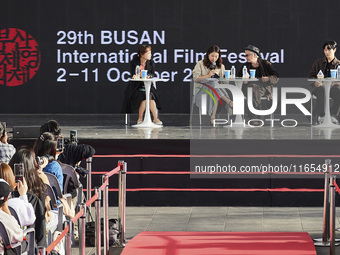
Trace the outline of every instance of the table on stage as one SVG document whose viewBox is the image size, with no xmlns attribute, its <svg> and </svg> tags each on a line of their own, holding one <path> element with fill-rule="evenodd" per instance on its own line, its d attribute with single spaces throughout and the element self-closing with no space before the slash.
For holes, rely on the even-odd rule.
<svg viewBox="0 0 340 255">
<path fill-rule="evenodd" d="M 141 79 L 130 79 L 130 81 L 137 82 L 144 82 L 145 87 L 146 99 L 146 105 L 144 119 L 142 123 L 140 124 L 132 125 L 132 127 L 143 128 L 159 128 L 163 126 L 164 125 L 158 125 L 152 122 L 150 114 L 150 106 L 149 102 L 150 94 L 151 87 L 154 82 L 154 84 L 158 81 L 168 81 L 165 79 L 153 78 L 149 78 L 143 79 L 139 78 Z"/>
<path fill-rule="evenodd" d="M 223 78 L 219 79 L 219 83 L 220 82 L 217 86 L 216 84 L 216 88 L 226 88 L 223 83 L 235 82 L 236 87 L 237 87 L 242 90 L 243 82 L 251 82 L 258 81 L 258 79 L 256 78 L 247 78 L 238 77 L 234 78 Z M 243 126 L 243 117 L 241 114 L 237 114 L 235 120 L 235 124 L 233 124 L 234 125 L 236 124 L 239 125 L 242 123 Z"/>
<path fill-rule="evenodd" d="M 308 79 L 308 81 L 315 82 L 317 81 L 322 82 L 324 83 L 325 91 L 325 96 L 324 109 L 325 113 L 324 122 L 319 125 L 313 127 L 321 128 L 325 127 L 328 128 L 337 127 L 335 128 L 340 128 L 340 125 L 339 125 L 332 123 L 330 112 L 330 103 L 329 105 L 330 93 L 331 83 L 334 82 L 340 82 L 340 79 L 338 78 L 324 78 L 320 79 L 315 78 L 311 79 Z"/>
</svg>

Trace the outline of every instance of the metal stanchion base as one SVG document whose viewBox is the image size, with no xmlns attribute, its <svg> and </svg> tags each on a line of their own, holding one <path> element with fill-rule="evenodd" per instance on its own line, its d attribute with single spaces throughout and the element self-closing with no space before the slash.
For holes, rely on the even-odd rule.
<svg viewBox="0 0 340 255">
<path fill-rule="evenodd" d="M 317 239 L 313 239 L 314 243 L 315 246 L 322 247 L 330 247 L 330 242 L 329 238 L 327 242 L 323 242 L 323 238 L 315 238 Z M 335 245 L 338 246 L 340 245 L 340 239 L 335 239 Z"/>
</svg>

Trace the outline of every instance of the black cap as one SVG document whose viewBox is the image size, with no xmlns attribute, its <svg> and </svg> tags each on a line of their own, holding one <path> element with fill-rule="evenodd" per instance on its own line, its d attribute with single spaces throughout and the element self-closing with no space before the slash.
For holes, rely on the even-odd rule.
<svg viewBox="0 0 340 255">
<path fill-rule="evenodd" d="M 0 179 L 0 201 L 6 200 L 4 199 L 7 198 L 12 191 L 12 189 L 8 183 L 3 179 Z"/>
<path fill-rule="evenodd" d="M 260 51 L 258 47 L 257 49 L 257 47 L 252 45 L 249 45 L 244 49 L 247 50 L 251 51 L 255 53 L 259 56 L 260 55 Z"/>
</svg>

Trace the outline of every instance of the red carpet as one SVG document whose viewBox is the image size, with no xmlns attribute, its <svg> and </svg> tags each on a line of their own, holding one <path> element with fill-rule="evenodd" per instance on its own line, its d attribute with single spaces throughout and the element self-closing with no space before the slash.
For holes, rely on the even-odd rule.
<svg viewBox="0 0 340 255">
<path fill-rule="evenodd" d="M 137 235 L 132 240 L 128 242 L 121 255 L 186 255 L 190 254 L 195 255 L 216 255 L 225 254 L 240 255 L 242 254 L 255 255 L 316 255 L 316 253 L 313 242 L 308 233 L 304 232 L 148 232 L 144 231 Z"/>
</svg>

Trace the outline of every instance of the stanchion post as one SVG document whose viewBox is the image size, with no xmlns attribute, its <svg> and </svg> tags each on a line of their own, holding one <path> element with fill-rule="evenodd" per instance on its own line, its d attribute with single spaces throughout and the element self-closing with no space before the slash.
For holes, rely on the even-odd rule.
<svg viewBox="0 0 340 255">
<path fill-rule="evenodd" d="M 86 236 L 86 205 L 85 203 L 81 203 L 80 206 L 80 210 L 83 210 L 83 213 L 79 220 L 78 228 L 79 236 L 79 255 L 85 255 L 86 253 L 85 234 Z"/>
<path fill-rule="evenodd" d="M 125 222 L 126 192 L 126 181 L 127 163 L 123 161 L 119 161 L 120 165 L 122 166 L 120 171 L 119 172 L 119 205 L 118 211 L 119 209 L 118 216 L 118 220 L 120 235 L 120 246 L 123 247 L 125 246 L 125 240 L 126 242 L 125 234 L 126 236 L 125 227 Z"/>
<path fill-rule="evenodd" d="M 101 255 L 101 227 L 100 212 L 101 194 L 101 190 L 99 187 L 95 187 L 95 194 L 99 193 L 98 194 L 98 197 L 96 201 L 95 202 L 95 210 L 96 214 L 95 221 L 95 237 L 96 243 L 95 241 L 96 249 L 96 255 Z"/>
<path fill-rule="evenodd" d="M 324 186 L 324 205 L 323 210 L 324 208 L 323 217 L 323 229 L 322 238 L 320 238 L 314 239 L 314 245 L 317 246 L 328 246 L 330 245 L 329 240 L 329 209 L 330 211 L 329 204 L 329 178 L 331 171 L 331 162 L 330 158 L 325 160 L 326 169 L 327 169 L 325 173 L 324 172 L 325 177 Z"/>
<path fill-rule="evenodd" d="M 104 255 L 109 255 L 109 198 L 108 194 L 109 182 L 109 178 L 107 175 L 103 175 L 102 178 L 102 183 L 108 182 L 103 192 L 103 198 L 104 222 L 104 241 L 103 239 L 104 245 Z"/>
<path fill-rule="evenodd" d="M 335 200 L 335 187 L 334 182 L 336 179 L 337 178 L 333 175 L 331 175 L 330 180 L 330 255 L 334 255 L 336 254 L 335 247 L 336 243 L 335 242 L 335 219 L 336 215 Z"/>
<path fill-rule="evenodd" d="M 72 221 L 69 220 L 64 222 L 64 230 L 69 224 L 69 230 L 67 234 L 66 235 L 66 253 L 67 255 L 71 255 L 72 253 Z"/>
<path fill-rule="evenodd" d="M 92 184 L 92 157 L 90 157 L 86 159 L 86 169 L 88 170 L 87 181 L 87 199 L 90 199 L 92 196 L 91 192 Z M 89 213 L 87 220 L 89 223 L 91 220 L 90 215 Z M 91 212 L 91 205 L 88 206 L 89 212 Z"/>
</svg>

